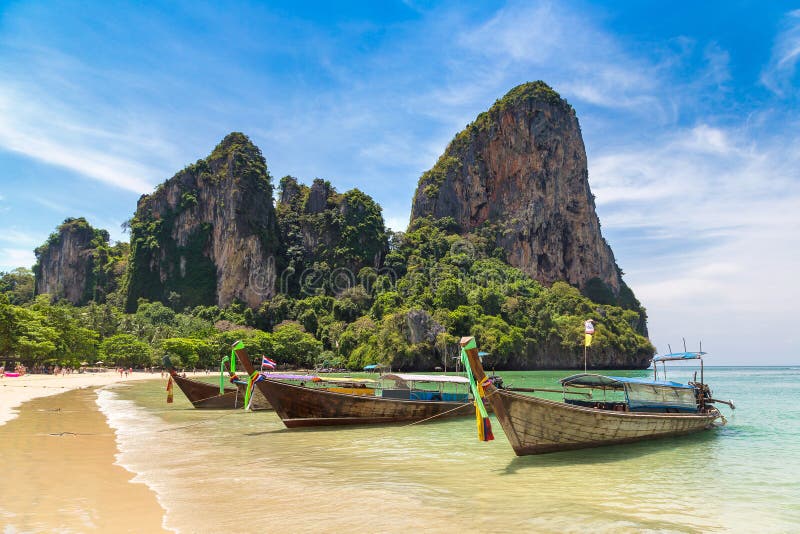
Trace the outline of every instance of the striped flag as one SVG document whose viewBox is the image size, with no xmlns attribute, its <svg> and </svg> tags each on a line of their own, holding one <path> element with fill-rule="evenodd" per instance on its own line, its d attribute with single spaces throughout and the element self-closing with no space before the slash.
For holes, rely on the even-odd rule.
<svg viewBox="0 0 800 534">
<path fill-rule="evenodd" d="M 272 360 L 267 357 L 262 355 L 262 365 L 261 363 L 262 368 L 266 367 L 271 369 L 275 369 L 277 365 L 275 361 Z"/>
</svg>

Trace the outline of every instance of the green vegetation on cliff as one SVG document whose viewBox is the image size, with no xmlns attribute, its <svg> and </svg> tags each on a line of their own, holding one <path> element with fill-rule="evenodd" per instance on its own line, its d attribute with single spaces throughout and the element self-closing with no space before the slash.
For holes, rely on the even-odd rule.
<svg viewBox="0 0 800 534">
<path fill-rule="evenodd" d="M 48 238 L 45 243 L 35 249 L 37 262 L 33 269 L 35 279 L 48 282 L 39 284 L 36 293 L 47 293 L 56 298 L 65 298 L 76 304 L 83 304 L 93 300 L 99 302 L 104 300 L 108 294 L 116 291 L 121 273 L 125 271 L 129 248 L 128 243 L 117 243 L 112 246 L 109 242 L 109 234 L 106 230 L 93 228 L 84 217 L 67 219 Z M 67 280 L 72 284 L 81 284 L 83 287 L 59 287 L 55 279 Z"/>
<path fill-rule="evenodd" d="M 207 158 L 190 165 L 159 186 L 153 194 L 141 198 L 134 216 L 129 222 L 131 237 L 131 252 L 125 287 L 127 311 L 134 311 L 140 298 L 168 303 L 178 308 L 215 304 L 222 300 L 229 302 L 246 290 L 250 268 L 238 255 L 246 247 L 251 254 L 250 262 L 264 263 L 270 254 L 277 255 L 281 248 L 272 201 L 273 192 L 271 178 L 264 158 L 259 149 L 242 133 L 234 132 L 225 137 Z M 253 239 L 257 240 L 260 250 L 256 250 Z M 223 275 L 229 280 L 220 280 Z"/>
<path fill-rule="evenodd" d="M 71 364 L 101 358 L 108 363 L 139 366 L 157 365 L 166 352 L 177 365 L 214 367 L 235 340 L 243 338 L 254 354 L 268 354 L 283 365 L 361 368 L 374 362 L 405 370 L 427 370 L 451 364 L 460 335 L 475 335 L 482 349 L 492 354 L 487 362 L 498 369 L 573 368 L 583 366 L 582 321 L 593 317 L 598 327 L 590 361 L 595 368 L 646 367 L 654 349 L 645 336 L 646 313 L 624 282 L 616 293 L 601 279 L 591 279 L 579 288 L 560 281 L 546 286 L 506 262 L 509 250 L 500 246 L 504 226 L 489 221 L 468 231 L 452 217 L 416 217 L 407 232 L 390 233 L 385 227 L 380 205 L 358 189 L 339 194 L 328 181 L 317 179 L 308 187 L 289 175 L 281 180 L 277 207 L 273 206 L 272 181 L 260 151 L 242 133 L 228 135 L 207 158 L 189 166 L 142 199 L 129 225 L 132 243 L 109 246 L 107 232 L 92 229 L 84 219 L 68 219 L 36 254 L 43 256 L 71 232 L 86 233 L 86 250 L 91 250 L 90 287 L 78 308 L 62 300 L 30 294 L 25 271 L 0 274 L 0 358 L 21 358 L 27 362 Z M 486 113 L 493 114 L 526 98 L 567 105 L 546 85 L 536 82 L 515 88 Z M 245 302 L 235 290 L 253 282 L 254 269 L 261 268 L 269 253 L 277 290 Z M 447 152 L 423 178 L 422 194 L 431 196 L 463 163 Z M 223 290 L 232 298 L 219 306 Z M 470 128 L 480 128 L 481 116 Z"/>
<path fill-rule="evenodd" d="M 330 276 L 332 271 L 343 268 L 357 274 L 363 267 L 379 265 L 388 248 L 387 233 L 382 215 L 382 209 L 372 198 L 357 189 L 339 193 L 326 181 L 316 178 L 311 187 L 299 183 L 295 177 L 287 176 L 280 180 L 280 200 L 277 206 L 277 214 L 282 240 L 286 246 L 288 265 L 296 276 L 287 278 L 287 286 L 282 289 L 294 295 L 298 295 L 301 274 L 312 268 L 320 277 Z"/>
<path fill-rule="evenodd" d="M 122 365 L 154 365 L 168 352 L 178 365 L 213 367 L 234 340 L 243 338 L 256 354 L 268 354 L 284 365 L 361 368 L 370 363 L 382 363 L 396 369 L 432 369 L 454 355 L 456 339 L 467 333 L 476 336 L 482 348 L 491 354 L 490 364 L 499 369 L 577 367 L 582 360 L 582 320 L 594 317 L 599 329 L 591 352 L 594 364 L 601 367 L 645 366 L 655 349 L 638 331 L 641 314 L 607 303 L 594 302 L 563 281 L 546 287 L 492 255 L 491 239 L 477 233 L 461 236 L 453 233 L 446 220 L 417 219 L 407 233 L 393 233 L 389 252 L 381 269 L 363 267 L 350 287 L 340 288 L 327 271 L 293 295 L 279 294 L 267 300 L 256 311 L 237 303 L 226 308 L 208 305 L 181 308 L 178 312 L 158 302 L 138 301 L 136 313 L 126 314 L 121 309 L 122 293 L 111 294 L 107 302 L 75 307 L 63 301 L 53 305 L 45 295 L 16 305 L 9 301 L 10 288 L 1 295 L 0 359 L 14 355 L 32 362 L 69 364 L 99 358 Z"/>
</svg>

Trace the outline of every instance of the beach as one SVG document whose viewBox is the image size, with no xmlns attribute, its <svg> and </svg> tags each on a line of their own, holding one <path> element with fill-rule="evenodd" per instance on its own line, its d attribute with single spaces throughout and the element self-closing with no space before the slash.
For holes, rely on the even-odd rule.
<svg viewBox="0 0 800 534">
<path fill-rule="evenodd" d="M 5 532 L 49 532 L 56 531 L 79 532 L 101 531 L 108 532 L 162 532 L 163 511 L 152 491 L 145 484 L 131 483 L 134 475 L 115 463 L 118 452 L 114 433 L 97 407 L 95 387 L 84 387 L 54 396 L 39 397 L 21 404 L 18 416 L 0 427 L 0 442 L 2 446 L 3 483 L 0 487 L 0 520 Z"/>
<path fill-rule="evenodd" d="M 367 425 L 348 428 L 286 429 L 275 412 L 249 412 L 242 410 L 196 410 L 177 389 L 174 404 L 165 404 L 164 380 L 112 381 L 113 386 L 77 389 L 55 396 L 38 398 L 22 403 L 17 417 L 0 427 L 4 480 L 0 493 L 0 525 L 8 532 L 92 531 L 181 532 L 218 532 L 240 528 L 242 524 L 268 524 L 271 531 L 328 532 L 356 528 L 377 532 L 424 530 L 430 532 L 505 530 L 523 531 L 672 532 L 740 531 L 785 532 L 794 530 L 800 519 L 800 486 L 796 479 L 798 421 L 773 409 L 797 396 L 798 370 L 767 368 L 706 368 L 720 397 L 734 399 L 739 410 L 726 412 L 727 426 L 685 437 L 538 456 L 516 458 L 495 419 L 495 441 L 478 442 L 473 418 L 464 418 L 418 425 Z M 529 387 L 552 387 L 563 372 L 504 372 L 508 382 Z M 670 370 L 677 380 L 690 379 L 694 369 Z M 643 377 L 644 371 L 620 373 Z"/>
<path fill-rule="evenodd" d="M 85 388 L 94 388 L 127 381 L 157 379 L 161 377 L 160 373 L 133 372 L 126 377 L 121 377 L 117 371 L 109 371 L 97 373 L 77 373 L 62 375 L 29 374 L 18 377 L 8 377 L 0 378 L 0 426 L 16 416 L 16 408 L 25 402 L 37 398 L 61 394 L 71 390 Z"/>
</svg>

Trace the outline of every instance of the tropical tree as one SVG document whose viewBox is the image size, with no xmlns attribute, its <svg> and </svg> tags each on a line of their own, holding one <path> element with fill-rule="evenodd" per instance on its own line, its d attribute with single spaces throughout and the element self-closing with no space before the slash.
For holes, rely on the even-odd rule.
<svg viewBox="0 0 800 534">
<path fill-rule="evenodd" d="M 100 344 L 99 353 L 105 363 L 112 363 L 127 367 L 138 367 L 149 366 L 152 362 L 150 345 L 138 340 L 134 335 L 122 333 L 124 334 L 117 334 L 106 339 Z"/>
</svg>

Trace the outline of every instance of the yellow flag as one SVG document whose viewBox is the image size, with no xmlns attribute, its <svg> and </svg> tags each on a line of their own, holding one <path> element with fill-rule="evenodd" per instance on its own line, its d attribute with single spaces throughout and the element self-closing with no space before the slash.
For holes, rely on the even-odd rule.
<svg viewBox="0 0 800 534">
<path fill-rule="evenodd" d="M 585 346 L 587 347 L 591 346 L 592 342 L 593 336 L 592 334 L 585 334 Z"/>
</svg>

